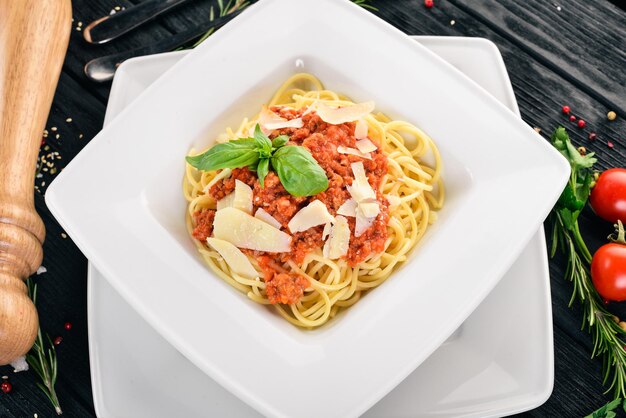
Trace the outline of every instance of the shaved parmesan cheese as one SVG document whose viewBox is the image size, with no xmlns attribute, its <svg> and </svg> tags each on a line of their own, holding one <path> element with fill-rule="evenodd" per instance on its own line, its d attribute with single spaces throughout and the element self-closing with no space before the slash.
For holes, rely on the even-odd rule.
<svg viewBox="0 0 626 418">
<path fill-rule="evenodd" d="M 318 200 L 315 200 L 309 204 L 293 216 L 288 225 L 290 232 L 299 232 L 304 231 L 312 227 L 334 221 L 333 216 L 328 211 L 325 204 Z"/>
<path fill-rule="evenodd" d="M 259 116 L 258 122 L 263 133 L 269 135 L 273 130 L 287 128 L 300 128 L 303 126 L 303 122 L 301 118 L 297 118 L 289 120 L 278 115 L 265 106 L 264 106 Z M 253 136 L 254 132 L 254 128 L 252 126 L 250 136 Z"/>
<path fill-rule="evenodd" d="M 277 220 L 271 215 L 268 212 L 261 208 L 259 208 L 254 215 L 256 218 L 261 220 L 278 229 L 282 227 L 281 223 Z"/>
<path fill-rule="evenodd" d="M 216 175 L 207 185 L 203 190 L 205 194 L 209 191 L 211 187 L 217 183 L 219 181 L 225 179 L 230 178 L 232 171 L 230 168 L 225 168 Z"/>
<path fill-rule="evenodd" d="M 385 195 L 385 198 L 388 200 L 390 209 L 391 208 L 394 208 L 400 205 L 401 201 L 401 198 L 395 195 Z"/>
<path fill-rule="evenodd" d="M 317 110 L 318 101 L 316 100 L 310 104 L 302 114 L 302 116 L 304 116 L 312 112 Z"/>
<path fill-rule="evenodd" d="M 346 218 L 342 216 L 337 216 L 333 225 L 330 231 L 330 235 L 323 248 L 323 256 L 330 259 L 336 259 L 346 255 L 349 247 L 350 233 L 350 229 Z"/>
<path fill-rule="evenodd" d="M 235 180 L 235 185 L 234 200 L 232 206 L 237 209 L 241 210 L 248 214 L 252 214 L 253 202 L 253 193 L 252 188 L 245 183 L 239 180 Z"/>
<path fill-rule="evenodd" d="M 356 146 L 358 150 L 364 153 L 369 153 L 374 151 L 377 150 L 377 146 L 371 141 L 369 139 L 365 138 L 360 140 L 356 142 Z"/>
<path fill-rule="evenodd" d="M 351 166 L 355 179 L 353 182 L 352 186 L 346 186 L 353 199 L 358 203 L 366 199 L 375 199 L 376 195 L 374 191 L 371 187 L 367 178 L 364 167 L 362 162 L 358 162 L 356 163 L 352 163 Z"/>
<path fill-rule="evenodd" d="M 355 217 L 356 216 L 356 212 L 357 202 L 353 199 L 348 199 L 341 205 L 337 211 L 337 214 L 345 216 Z"/>
<path fill-rule="evenodd" d="M 346 147 L 341 145 L 337 147 L 337 151 L 342 154 L 348 154 L 353 155 L 371 160 L 372 158 L 370 154 L 368 153 L 364 153 L 357 149 Z"/>
<path fill-rule="evenodd" d="M 234 200 L 235 196 L 235 193 L 233 192 L 218 201 L 217 202 L 217 209 L 218 211 L 224 209 L 224 208 L 233 207 Z"/>
<path fill-rule="evenodd" d="M 356 211 L 355 237 L 360 237 L 365 231 L 371 227 L 373 223 L 376 218 L 374 217 L 366 217 L 361 208 L 361 204 L 359 204 Z"/>
<path fill-rule="evenodd" d="M 352 185 L 347 187 L 349 192 L 356 203 L 356 214 L 355 237 L 361 236 L 373 223 L 380 212 L 380 207 L 376 198 L 376 194 L 370 185 L 362 162 L 352 163 L 351 167 L 355 178 Z"/>
<path fill-rule="evenodd" d="M 324 228 L 323 231 L 322 236 L 322 240 L 325 240 L 326 238 L 330 233 L 332 225 L 331 223 L 327 223 Z"/>
<path fill-rule="evenodd" d="M 216 212 L 214 223 L 214 237 L 225 240 L 240 248 L 245 248 L 254 250 L 278 253 L 283 252 L 289 252 L 291 249 L 291 236 L 270 225 L 263 221 L 234 208 L 225 208 Z"/>
<path fill-rule="evenodd" d="M 363 215 L 368 218 L 375 218 L 380 212 L 380 208 L 378 202 L 374 200 L 374 201 L 371 202 L 367 201 L 362 201 L 358 206 Z"/>
<path fill-rule="evenodd" d="M 369 199 L 375 199 L 375 194 L 369 185 L 365 186 L 360 185 L 355 181 L 352 186 L 346 186 L 349 192 L 352 197 L 357 203 Z"/>
<path fill-rule="evenodd" d="M 234 273 L 248 279 L 253 279 L 260 276 L 259 274 L 254 268 L 244 253 L 231 243 L 224 240 L 209 237 L 207 240 L 208 245 L 217 251 L 228 265 Z"/>
<path fill-rule="evenodd" d="M 367 176 L 365 172 L 364 166 L 362 162 L 351 163 L 351 168 L 353 172 L 355 179 L 356 182 L 362 185 L 369 185 L 369 182 Z"/>
<path fill-rule="evenodd" d="M 290 120 L 284 119 L 284 121 L 282 122 L 277 123 L 265 124 L 266 129 L 271 130 L 281 129 L 286 128 L 300 128 L 303 126 L 303 122 L 301 118 L 295 118 Z"/>
<path fill-rule="evenodd" d="M 335 125 L 355 121 L 367 115 L 373 111 L 375 107 L 375 103 L 372 101 L 337 108 L 332 108 L 322 103 L 318 103 L 317 108 L 317 113 L 323 121 Z"/>
<path fill-rule="evenodd" d="M 356 124 L 355 129 L 355 138 L 358 139 L 366 139 L 368 135 L 368 124 L 363 119 L 359 119 Z M 369 151 L 362 151 L 365 152 L 371 152 Z"/>
</svg>

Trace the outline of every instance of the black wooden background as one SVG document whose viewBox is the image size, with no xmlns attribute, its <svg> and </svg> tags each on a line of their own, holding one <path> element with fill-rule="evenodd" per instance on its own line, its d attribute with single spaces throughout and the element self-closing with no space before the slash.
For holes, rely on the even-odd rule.
<svg viewBox="0 0 626 418">
<path fill-rule="evenodd" d="M 523 118 L 529 125 L 541 128 L 544 136 L 559 125 L 567 126 L 575 143 L 597 152 L 599 169 L 626 165 L 626 12 L 619 0 L 534 0 L 526 1 L 504 0 L 436 0 L 433 9 L 425 8 L 422 0 L 373 0 L 372 4 L 380 9 L 376 14 L 408 34 L 485 37 L 496 43 L 505 60 Z M 39 156 L 47 162 L 36 182 L 36 206 L 47 227 L 44 262 L 47 272 L 34 278 L 39 284 L 39 309 L 42 329 L 53 337 L 60 336 L 64 339 L 57 348 L 59 365 L 58 394 L 66 417 L 94 417 L 87 343 L 86 290 L 86 260 L 49 213 L 43 198 L 47 186 L 54 177 L 101 129 L 111 84 L 97 85 L 87 80 L 81 69 L 89 59 L 167 37 L 205 19 L 214 0 L 198 0 L 109 45 L 98 47 L 89 46 L 82 39 L 81 27 L 117 7 L 128 7 L 140 0 L 73 0 L 74 20 L 70 45 L 47 126 L 48 134 Z M 550 264 L 554 327 L 556 380 L 552 396 L 544 405 L 523 416 L 584 416 L 611 399 L 604 394 L 599 359 L 590 359 L 591 347 L 590 335 L 580 330 L 581 309 L 567 307 L 572 285 L 563 279 L 564 260 L 558 256 Z M 10 394 L 0 393 L 0 417 L 51 417 L 55 415 L 48 401 L 35 385 L 36 379 L 32 372 L 13 374 L 9 367 L 0 367 L 0 375 L 9 375 L 14 388 Z M 613 227 L 586 212 L 581 221 L 583 233 L 593 251 L 602 243 Z M 566 104 L 588 123 L 586 129 L 579 129 L 561 113 L 561 107 Z M 626 306 L 612 304 L 609 308 L 626 317 Z M 605 116 L 610 109 L 620 116 L 610 123 Z M 587 138 L 590 132 L 597 132 L 597 139 L 592 142 Z M 69 332 L 63 328 L 68 320 L 73 326 Z M 524 196 L 520 196 L 520 205 L 524 205 Z"/>
</svg>

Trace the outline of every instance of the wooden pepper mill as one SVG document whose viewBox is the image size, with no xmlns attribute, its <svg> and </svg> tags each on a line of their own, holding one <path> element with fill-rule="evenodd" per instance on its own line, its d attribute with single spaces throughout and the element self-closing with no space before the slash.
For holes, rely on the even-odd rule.
<svg viewBox="0 0 626 418">
<path fill-rule="evenodd" d="M 34 273 L 41 264 L 43 254 L 42 245 L 45 234 L 45 228 L 34 207 L 34 183 L 37 158 L 43 132 L 67 48 L 71 26 L 71 0 L 0 0 L 0 365 L 6 364 L 28 351 L 34 342 L 38 328 L 37 310 L 28 296 L 24 280 Z"/>
</svg>

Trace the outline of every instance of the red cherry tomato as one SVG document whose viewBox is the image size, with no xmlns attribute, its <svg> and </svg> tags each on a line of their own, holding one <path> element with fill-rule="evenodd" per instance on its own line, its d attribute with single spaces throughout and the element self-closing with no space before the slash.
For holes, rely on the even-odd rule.
<svg viewBox="0 0 626 418">
<path fill-rule="evenodd" d="M 605 171 L 601 174 L 591 192 L 590 201 L 592 207 L 597 215 L 606 220 L 614 223 L 620 220 L 626 223 L 626 169 L 622 168 L 613 168 Z"/>
<path fill-rule="evenodd" d="M 604 298 L 613 301 L 622 301 L 626 300 L 626 245 L 619 243 L 608 243 L 599 248 L 593 257 L 591 265 L 591 275 L 594 286 L 600 295 Z"/>
</svg>

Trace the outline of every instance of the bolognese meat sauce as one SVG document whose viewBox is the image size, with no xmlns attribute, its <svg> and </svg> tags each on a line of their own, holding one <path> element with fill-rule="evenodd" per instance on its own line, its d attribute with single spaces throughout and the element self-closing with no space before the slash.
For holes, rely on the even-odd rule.
<svg viewBox="0 0 626 418">
<path fill-rule="evenodd" d="M 246 168 L 233 169 L 230 178 L 221 180 L 210 188 L 209 193 L 215 200 L 220 200 L 235 190 L 235 179 L 244 182 L 253 189 L 253 211 L 262 208 L 271 215 L 289 232 L 287 226 L 292 217 L 302 208 L 315 200 L 321 200 L 326 206 L 333 217 L 342 204 L 351 197 L 346 186 L 350 186 L 354 180 L 351 163 L 362 162 L 370 184 L 377 194 L 380 212 L 370 227 L 359 237 L 355 236 L 355 218 L 347 217 L 351 232 L 349 249 L 345 259 L 353 267 L 373 254 L 382 252 L 388 237 L 387 226 L 389 219 L 389 203 L 379 191 L 381 181 L 388 171 L 387 158 L 380 148 L 370 153 L 371 159 L 338 152 L 337 147 L 342 146 L 352 148 L 356 147 L 355 123 L 351 122 L 335 125 L 327 124 L 314 112 L 302 115 L 302 111 L 276 106 L 270 109 L 285 119 L 303 118 L 302 128 L 286 128 L 273 131 L 269 137 L 273 139 L 280 135 L 289 135 L 289 141 L 286 146 L 299 145 L 307 148 L 318 163 L 325 171 L 329 181 L 328 189 L 314 196 L 306 197 L 295 197 L 287 192 L 274 172 L 270 171 L 265 178 L 264 187 L 261 186 L 255 173 Z M 264 274 L 267 295 L 270 303 L 294 304 L 298 302 L 310 282 L 304 277 L 287 271 L 281 266 L 290 259 L 300 265 L 308 253 L 325 245 L 322 238 L 323 226 L 317 226 L 301 232 L 292 233 L 291 253 L 271 253 L 248 250 L 242 251 L 256 258 Z M 194 215 L 196 226 L 192 235 L 203 242 L 211 233 L 215 210 L 205 210 Z"/>
</svg>

